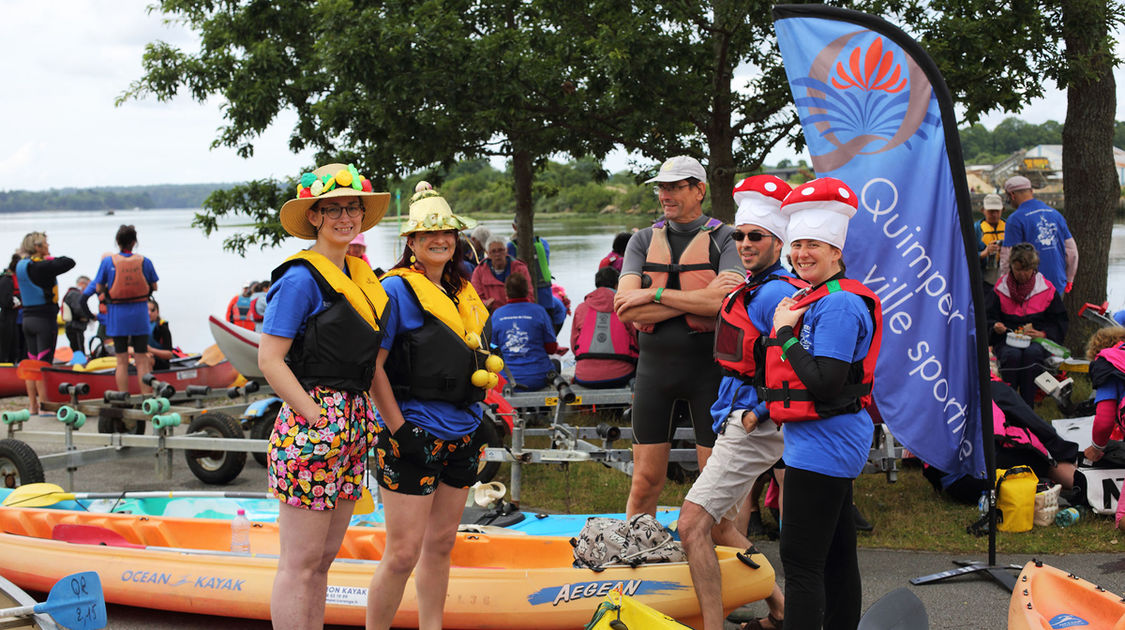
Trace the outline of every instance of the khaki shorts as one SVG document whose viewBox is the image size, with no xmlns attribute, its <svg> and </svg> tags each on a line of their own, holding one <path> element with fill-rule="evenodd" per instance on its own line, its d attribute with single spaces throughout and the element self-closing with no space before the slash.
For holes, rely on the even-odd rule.
<svg viewBox="0 0 1125 630">
<path fill-rule="evenodd" d="M 733 520 L 757 478 L 772 467 L 783 455 L 784 446 L 783 435 L 776 424 L 769 420 L 761 421 L 749 436 L 740 421 L 744 410 L 736 409 L 731 412 L 704 468 L 684 499 L 699 505 L 718 522 L 725 518 Z"/>
</svg>

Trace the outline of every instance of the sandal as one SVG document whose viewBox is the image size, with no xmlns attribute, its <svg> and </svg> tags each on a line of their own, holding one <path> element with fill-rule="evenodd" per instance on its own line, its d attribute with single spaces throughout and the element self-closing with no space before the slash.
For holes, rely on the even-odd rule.
<svg viewBox="0 0 1125 630">
<path fill-rule="evenodd" d="M 772 629 L 768 629 L 763 626 L 761 619 L 753 619 L 745 623 L 741 626 L 741 630 L 783 630 L 783 620 L 775 618 L 772 614 L 767 614 L 766 620 L 768 620 L 772 627 Z"/>
</svg>

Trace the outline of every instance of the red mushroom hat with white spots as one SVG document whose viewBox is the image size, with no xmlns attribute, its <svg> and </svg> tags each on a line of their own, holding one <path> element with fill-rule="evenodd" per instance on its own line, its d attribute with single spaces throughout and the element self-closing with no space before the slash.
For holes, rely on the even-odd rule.
<svg viewBox="0 0 1125 630">
<path fill-rule="evenodd" d="M 735 217 L 734 226 L 755 225 L 767 230 L 783 242 L 786 238 L 786 229 L 789 217 L 780 212 L 781 204 L 792 189 L 786 182 L 773 175 L 757 175 L 744 179 L 736 185 L 733 191 L 733 197 L 738 207 Z"/>
<path fill-rule="evenodd" d="M 833 178 L 820 178 L 808 182 L 792 190 L 782 204 L 781 212 L 789 218 L 787 229 L 789 242 L 804 239 L 810 239 L 825 242 L 842 249 L 846 239 L 848 220 L 857 213 L 858 205 L 857 196 L 843 181 Z"/>
</svg>

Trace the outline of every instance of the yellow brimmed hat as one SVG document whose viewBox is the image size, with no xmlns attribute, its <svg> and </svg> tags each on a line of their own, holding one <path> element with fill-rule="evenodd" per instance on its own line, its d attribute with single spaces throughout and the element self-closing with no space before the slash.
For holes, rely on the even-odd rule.
<svg viewBox="0 0 1125 630">
<path fill-rule="evenodd" d="M 400 234 L 406 235 L 418 232 L 472 229 L 477 225 L 477 221 L 467 217 L 461 217 L 454 214 L 446 200 L 428 182 L 422 181 L 416 185 L 415 192 L 411 199 L 409 217 L 402 227 Z"/>
<path fill-rule="evenodd" d="M 306 211 L 317 201 L 328 198 L 353 196 L 361 198 L 365 211 L 360 231 L 366 231 L 379 222 L 387 210 L 390 199 L 390 192 L 373 192 L 370 180 L 360 175 L 354 165 L 337 164 L 325 165 L 302 175 L 297 186 L 297 198 L 287 201 L 280 210 L 280 219 L 282 226 L 289 234 L 302 239 L 316 240 L 316 231 L 306 216 Z"/>
</svg>

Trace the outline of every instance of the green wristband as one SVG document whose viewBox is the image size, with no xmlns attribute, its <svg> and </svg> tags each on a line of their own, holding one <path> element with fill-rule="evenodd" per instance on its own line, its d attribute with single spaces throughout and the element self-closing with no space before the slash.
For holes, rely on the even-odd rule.
<svg viewBox="0 0 1125 630">
<path fill-rule="evenodd" d="M 782 357 L 784 360 L 787 350 L 795 344 L 800 342 L 796 337 L 792 337 L 782 345 Z"/>
<path fill-rule="evenodd" d="M 653 302 L 659 304 L 661 303 L 662 296 L 663 290 L 664 292 L 664 287 L 660 287 L 656 289 L 655 294 L 653 298 Z"/>
</svg>

